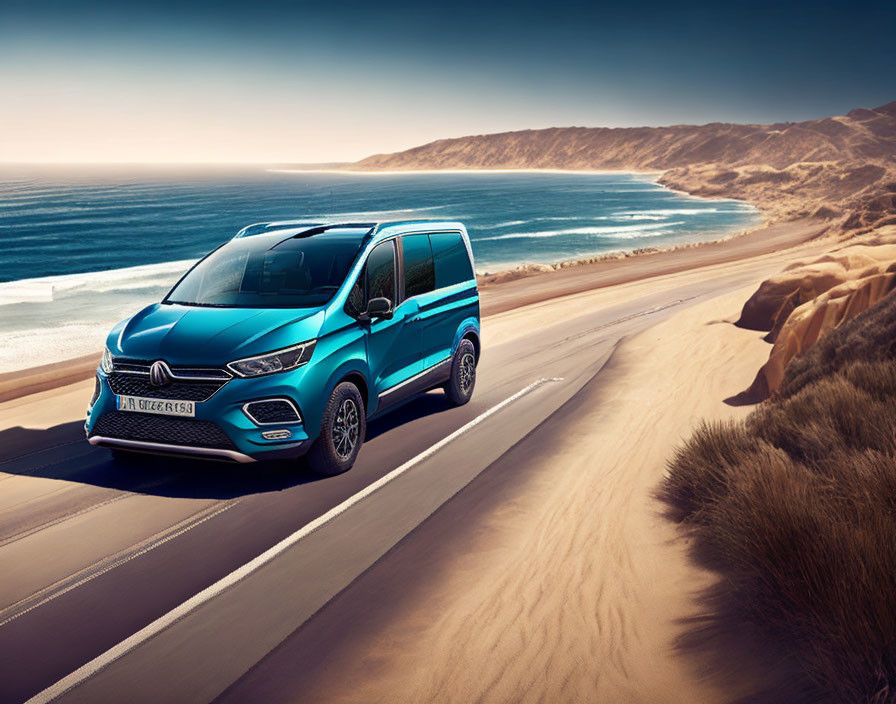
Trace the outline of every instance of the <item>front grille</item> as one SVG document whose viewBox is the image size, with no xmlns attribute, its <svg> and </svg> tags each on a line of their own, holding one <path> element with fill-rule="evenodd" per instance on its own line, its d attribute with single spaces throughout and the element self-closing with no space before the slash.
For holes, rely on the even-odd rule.
<svg viewBox="0 0 896 704">
<path fill-rule="evenodd" d="M 197 378 L 228 381 L 232 376 L 231 372 L 219 367 L 169 367 L 171 372 L 178 377 Z M 113 361 L 114 371 L 125 372 L 148 375 L 153 361 L 131 359 L 116 357 Z"/>
<path fill-rule="evenodd" d="M 246 412 L 252 420 L 258 424 L 287 423 L 298 423 L 300 419 L 293 405 L 288 401 L 284 399 L 269 399 L 271 400 L 258 401 L 247 403 L 245 407 Z"/>
<path fill-rule="evenodd" d="M 207 400 L 232 378 L 232 374 L 224 369 L 217 367 L 175 367 L 165 366 L 171 378 L 169 383 L 159 386 L 153 385 L 150 381 L 150 370 L 154 362 L 150 361 L 117 357 L 113 361 L 113 371 L 107 378 L 114 394 L 139 396 L 151 398 L 202 402 Z"/>
<path fill-rule="evenodd" d="M 211 421 L 118 411 L 104 413 L 99 419 L 93 429 L 92 435 L 121 439 L 161 443 L 174 445 L 233 450 L 237 449 L 227 434 L 216 424 Z"/>
<path fill-rule="evenodd" d="M 108 378 L 111 389 L 116 394 L 175 400 L 185 400 L 201 402 L 207 400 L 225 384 L 227 380 L 223 379 L 219 381 L 175 381 L 163 386 L 155 386 L 150 383 L 148 376 L 140 374 L 113 372 Z"/>
</svg>

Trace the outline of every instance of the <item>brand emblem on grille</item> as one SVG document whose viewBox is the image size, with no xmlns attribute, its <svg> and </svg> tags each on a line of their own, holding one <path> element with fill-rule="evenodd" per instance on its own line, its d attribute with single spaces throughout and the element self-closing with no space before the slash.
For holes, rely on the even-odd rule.
<svg viewBox="0 0 896 704">
<path fill-rule="evenodd" d="M 151 366 L 149 372 L 149 377 L 150 383 L 154 386 L 165 386 L 171 382 L 171 374 L 167 365 L 162 361 L 155 361 Z"/>
</svg>

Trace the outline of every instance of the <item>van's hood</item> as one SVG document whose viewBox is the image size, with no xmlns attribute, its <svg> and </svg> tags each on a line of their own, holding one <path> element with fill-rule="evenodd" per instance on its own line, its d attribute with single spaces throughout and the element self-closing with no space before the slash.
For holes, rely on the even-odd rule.
<svg viewBox="0 0 896 704">
<path fill-rule="evenodd" d="M 324 319 L 324 309 L 261 309 L 200 307 L 158 303 L 149 306 L 128 320 L 116 326 L 106 342 L 112 354 L 147 360 L 163 359 L 172 365 L 218 366 L 245 357 L 261 354 L 316 338 Z"/>
</svg>

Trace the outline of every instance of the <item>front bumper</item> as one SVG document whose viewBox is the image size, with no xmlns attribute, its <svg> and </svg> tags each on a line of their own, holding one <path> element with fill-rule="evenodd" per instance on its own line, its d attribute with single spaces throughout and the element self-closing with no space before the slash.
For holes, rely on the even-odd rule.
<svg viewBox="0 0 896 704">
<path fill-rule="evenodd" d="M 90 444 L 115 449 L 122 449 L 155 454 L 182 456 L 194 456 L 211 459 L 217 459 L 242 463 L 250 463 L 258 460 L 240 452 L 231 450 L 216 448 L 204 448 L 191 446 L 132 440 L 96 435 L 87 437 Z"/>
<path fill-rule="evenodd" d="M 100 393 L 88 410 L 85 428 L 89 442 L 94 445 L 135 451 L 213 459 L 241 463 L 297 457 L 306 453 L 312 442 L 303 423 L 302 405 L 296 397 L 296 374 L 301 368 L 292 372 L 253 378 L 233 378 L 224 384 L 205 401 L 195 401 L 195 418 L 189 418 L 117 411 L 116 398 L 106 374 L 98 372 Z M 249 402 L 269 398 L 289 398 L 298 410 L 301 417 L 298 422 L 256 424 L 244 411 L 244 406 Z M 290 437 L 270 439 L 271 430 L 288 431 Z"/>
</svg>

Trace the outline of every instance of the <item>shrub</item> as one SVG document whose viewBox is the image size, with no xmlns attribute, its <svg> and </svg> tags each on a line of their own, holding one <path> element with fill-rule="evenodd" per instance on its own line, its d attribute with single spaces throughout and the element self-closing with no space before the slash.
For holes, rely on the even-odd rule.
<svg viewBox="0 0 896 704">
<path fill-rule="evenodd" d="M 853 702 L 896 702 L 896 298 L 891 294 L 876 306 L 838 328 L 788 367 L 780 395 L 758 407 L 744 422 L 703 425 L 676 454 L 660 491 L 669 518 L 683 525 L 693 538 L 692 555 L 699 563 L 717 572 L 721 579 L 704 597 L 705 609 L 681 644 L 709 651 L 720 666 L 722 643 L 753 642 L 750 655 L 758 667 L 757 689 L 746 701 Z"/>
</svg>

